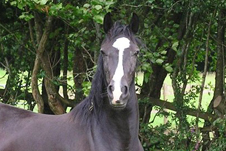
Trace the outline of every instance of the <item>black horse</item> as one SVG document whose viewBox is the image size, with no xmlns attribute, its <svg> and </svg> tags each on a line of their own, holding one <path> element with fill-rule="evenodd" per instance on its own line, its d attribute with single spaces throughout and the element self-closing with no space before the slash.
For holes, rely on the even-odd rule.
<svg viewBox="0 0 226 151">
<path fill-rule="evenodd" d="M 138 17 L 134 13 L 129 25 L 123 25 L 119 22 L 112 22 L 109 12 L 104 19 L 104 30 L 106 33 L 106 37 L 101 46 L 101 52 L 99 56 L 97 70 L 92 82 L 92 87 L 89 96 L 79 104 L 69 113 L 61 115 L 49 115 L 39 114 L 13 107 L 8 105 L 0 104 L 0 151 L 144 151 L 138 138 L 139 125 L 138 104 L 135 89 L 134 79 L 138 51 L 138 41 L 134 35 L 138 29 Z"/>
</svg>

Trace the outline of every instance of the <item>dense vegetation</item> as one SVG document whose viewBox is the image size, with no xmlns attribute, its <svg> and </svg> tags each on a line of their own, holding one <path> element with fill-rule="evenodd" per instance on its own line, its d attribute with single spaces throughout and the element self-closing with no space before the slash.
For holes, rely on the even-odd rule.
<svg viewBox="0 0 226 151">
<path fill-rule="evenodd" d="M 139 87 L 140 121 L 141 125 L 140 138 L 146 150 L 175 150 L 211 150 L 221 151 L 226 150 L 226 121 L 225 116 L 226 112 L 225 89 L 225 61 L 226 57 L 225 50 L 226 1 L 222 0 L 135 0 L 131 1 L 99 0 L 79 0 L 75 1 L 65 0 L 2 0 L 0 4 L 0 67 L 5 70 L 8 78 L 4 89 L 0 89 L 0 102 L 16 105 L 19 100 L 25 100 L 29 110 L 33 110 L 36 104 L 38 108 L 38 112 L 48 114 L 63 114 L 68 107 L 73 107 L 87 95 L 90 85 L 100 47 L 104 34 L 102 27 L 103 16 L 108 12 L 112 12 L 113 18 L 128 22 L 133 11 L 140 17 L 140 25 L 139 36 L 144 45 L 141 49 L 139 75 L 143 74 L 143 83 L 139 82 L 137 86 Z M 171 77 L 171 82 L 174 96 L 173 101 L 161 100 L 161 90 L 167 75 Z M 170 118 L 165 124 L 153 127 L 150 118 L 153 110 L 158 110 L 157 116 Z M 204 99 L 203 95 L 206 88 L 214 91 L 213 96 L 207 100 L 208 107 L 203 106 Z M 215 80 L 207 86 L 205 80 L 208 72 L 215 72 Z M 189 115 L 194 117 L 190 120 Z"/>
</svg>

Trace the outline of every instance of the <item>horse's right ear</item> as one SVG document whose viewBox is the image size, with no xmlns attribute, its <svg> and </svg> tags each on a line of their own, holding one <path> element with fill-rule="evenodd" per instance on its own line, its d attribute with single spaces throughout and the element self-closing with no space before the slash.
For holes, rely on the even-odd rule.
<svg viewBox="0 0 226 151">
<path fill-rule="evenodd" d="M 111 18 L 111 13 L 107 13 L 104 18 L 104 23 L 103 24 L 105 33 L 109 33 L 108 32 L 111 28 L 113 26 L 113 22 Z"/>
<path fill-rule="evenodd" d="M 137 14 L 135 13 L 133 13 L 133 15 L 129 25 L 129 27 L 133 33 L 137 33 L 139 28 L 139 18 Z"/>
</svg>

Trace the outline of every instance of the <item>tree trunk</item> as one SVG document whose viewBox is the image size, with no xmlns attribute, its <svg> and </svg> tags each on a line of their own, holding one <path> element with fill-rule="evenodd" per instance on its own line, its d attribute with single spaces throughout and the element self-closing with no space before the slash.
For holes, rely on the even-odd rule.
<svg viewBox="0 0 226 151">
<path fill-rule="evenodd" d="M 168 73 L 163 66 L 164 65 L 152 64 L 152 69 L 153 71 L 149 79 L 148 83 L 144 83 L 141 90 L 141 96 L 146 96 L 150 98 L 160 99 L 161 90 L 163 83 Z M 152 102 L 150 99 L 150 103 L 143 103 L 145 104 L 140 103 L 140 117 L 142 118 L 142 122 L 147 123 L 149 122 L 150 118 L 150 114 L 152 110 Z M 169 20 L 173 20 L 176 24 L 177 23 L 181 22 L 178 32 L 178 40 L 181 40 L 184 35 L 181 33 L 184 33 L 185 32 L 181 30 L 185 30 L 184 25 L 183 19 L 181 14 L 176 14 L 176 13 L 170 17 Z M 167 51 L 166 58 L 167 58 L 164 63 L 167 63 L 172 64 L 172 63 L 174 60 L 176 53 L 171 47 L 170 45 L 166 50 Z M 155 51 L 156 51 L 162 47 L 164 45 L 165 41 L 165 40 L 160 39 L 156 47 Z M 172 33 L 170 34 L 175 34 L 173 33 Z"/>
<path fill-rule="evenodd" d="M 48 102 L 48 96 L 45 85 L 45 78 L 43 78 L 42 83 L 42 96 L 44 103 L 44 109 L 43 113 L 46 114 L 54 114 L 54 113 L 51 109 Z"/>
<path fill-rule="evenodd" d="M 41 113 L 45 112 L 44 111 L 44 102 L 39 90 L 38 85 L 38 77 L 37 77 L 39 72 L 40 66 L 40 60 L 38 54 L 36 54 L 36 57 L 33 69 L 31 81 L 32 94 L 34 99 L 36 102 L 38 108 L 38 112 Z"/>
<path fill-rule="evenodd" d="M 38 44 L 38 48 L 37 48 L 35 64 L 33 69 L 32 80 L 32 92 L 33 96 L 37 103 L 39 112 L 43 113 L 44 111 L 44 103 L 43 98 L 42 98 L 38 89 L 38 82 L 37 77 L 39 70 L 39 66 L 40 68 L 41 64 L 46 74 L 45 81 L 44 81 L 48 98 L 48 102 L 51 109 L 54 113 L 55 114 L 61 114 L 65 112 L 59 100 L 57 100 L 57 90 L 54 85 L 52 79 L 53 81 L 53 73 L 52 73 L 50 61 L 47 54 L 44 55 L 44 51 L 46 54 L 47 52 L 45 52 L 46 48 L 49 37 L 49 35 L 51 31 L 53 19 L 53 16 L 48 16 L 46 20 L 46 22 L 44 30 L 39 43 Z M 41 33 L 40 26 L 37 25 L 36 27 L 38 31 L 37 38 L 39 38 Z"/>
<path fill-rule="evenodd" d="M 62 78 L 63 82 L 63 95 L 65 99 L 69 99 L 67 91 L 67 79 L 68 63 L 68 51 L 69 39 L 68 41 L 67 37 L 65 37 L 64 43 L 63 54 L 64 58 L 63 59 L 63 80 Z M 65 26 L 66 30 L 65 28 L 65 34 L 66 36 L 68 35 L 69 27 L 69 26 L 65 24 L 66 28 Z"/>
<path fill-rule="evenodd" d="M 76 91 L 75 98 L 76 102 L 79 102 L 84 99 L 84 94 L 82 88 L 83 88 L 82 85 L 85 75 L 86 71 L 86 66 L 84 61 L 82 52 L 81 48 L 77 48 L 74 53 L 73 64 L 73 70 L 74 82 Z"/>
<path fill-rule="evenodd" d="M 224 18 L 226 13 L 225 14 L 225 10 L 220 10 L 218 13 L 218 22 L 217 41 L 217 62 L 216 67 L 215 86 L 214 95 L 208 107 L 207 112 L 212 113 L 213 111 L 219 116 L 224 115 L 225 113 L 225 105 L 226 103 L 224 97 L 225 99 L 224 92 L 224 83 L 225 85 L 224 76 L 224 59 L 225 51 L 224 46 L 225 28 L 225 22 Z M 209 133 L 207 132 L 208 133 L 203 133 L 203 140 L 204 144 L 203 147 L 203 151 L 208 149 L 209 145 L 211 145 Z M 205 121 L 204 126 L 205 127 L 203 128 L 208 127 L 212 124 L 209 121 Z"/>
<path fill-rule="evenodd" d="M 59 97 L 57 89 L 59 89 L 54 85 L 53 72 L 50 62 L 52 62 L 49 59 L 47 54 L 45 56 L 44 54 L 41 60 L 42 60 L 42 66 L 45 72 L 45 78 L 44 82 L 46 90 L 48 97 L 48 103 L 51 109 L 54 113 L 55 114 L 61 114 L 65 113 L 65 111 L 59 98 Z M 48 52 L 44 52 L 46 53 Z"/>
</svg>

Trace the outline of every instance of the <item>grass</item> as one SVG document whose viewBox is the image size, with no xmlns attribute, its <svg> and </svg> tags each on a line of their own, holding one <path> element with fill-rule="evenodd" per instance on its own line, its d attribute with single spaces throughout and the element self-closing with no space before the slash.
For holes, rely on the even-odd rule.
<svg viewBox="0 0 226 151">
<path fill-rule="evenodd" d="M 215 75 L 212 73 L 211 73 L 207 75 L 205 83 L 205 87 L 202 99 L 201 109 L 202 107 L 203 111 L 206 111 L 209 104 L 213 96 L 214 90 L 213 92 L 213 88 L 215 83 Z M 164 87 L 165 89 L 162 88 L 161 93 L 161 99 L 166 100 L 169 102 L 173 102 L 174 97 L 171 80 L 170 76 L 167 76 L 164 82 Z M 152 123 L 151 124 L 153 127 L 162 125 L 166 119 L 164 116 L 159 116 L 155 117 L 158 111 L 154 109 L 152 112 L 150 121 L 155 121 Z M 194 99 L 189 101 L 189 106 L 192 107 L 192 106 L 196 108 L 198 107 L 199 99 L 199 93 L 201 92 L 198 92 L 198 96 Z M 193 86 L 200 86 L 201 84 L 201 82 L 196 82 L 198 83 L 189 83 L 186 89 L 188 92 L 192 87 Z M 187 115 L 187 118 L 190 123 L 193 121 L 195 121 L 196 117 Z M 199 126 L 202 126 L 204 122 L 204 120 L 202 119 L 200 119 Z M 175 113 L 174 111 L 168 110 L 166 111 L 170 113 Z M 172 122 L 172 118 L 169 116 L 167 119 Z M 175 126 L 175 124 L 173 121 L 172 125 Z M 153 119 L 155 118 L 155 120 Z"/>
<path fill-rule="evenodd" d="M 7 77 L 6 72 L 5 70 L 1 70 L 0 68 L 0 88 L 4 88 L 4 87 L 6 83 L 8 75 Z"/>
</svg>

